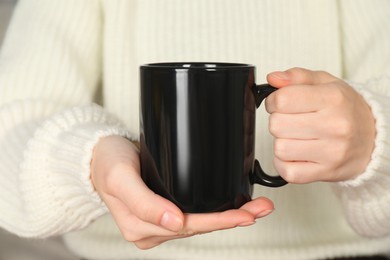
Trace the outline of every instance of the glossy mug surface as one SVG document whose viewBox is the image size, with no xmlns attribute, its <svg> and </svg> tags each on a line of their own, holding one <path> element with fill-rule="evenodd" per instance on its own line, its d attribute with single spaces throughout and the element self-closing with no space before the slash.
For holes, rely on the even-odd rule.
<svg viewBox="0 0 390 260">
<path fill-rule="evenodd" d="M 239 207 L 251 199 L 254 183 L 272 187 L 284 186 L 286 182 L 279 176 L 270 176 L 263 172 L 258 161 L 254 159 L 255 131 L 255 113 L 262 100 L 276 89 L 267 84 L 255 85 L 255 67 L 251 65 L 231 63 L 204 63 L 184 62 L 182 63 L 163 63 L 147 64 L 140 67 L 140 140 L 141 176 L 150 189 L 175 203 L 184 212 L 215 212 Z"/>
</svg>

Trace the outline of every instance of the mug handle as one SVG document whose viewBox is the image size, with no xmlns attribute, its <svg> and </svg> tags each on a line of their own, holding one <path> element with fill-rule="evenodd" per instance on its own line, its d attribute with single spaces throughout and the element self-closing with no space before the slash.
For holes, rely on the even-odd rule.
<svg viewBox="0 0 390 260">
<path fill-rule="evenodd" d="M 286 185 L 288 182 L 284 180 L 281 176 L 272 176 L 265 173 L 261 167 L 259 161 L 255 160 L 254 166 L 254 170 L 250 176 L 250 183 L 253 184 L 257 183 L 258 184 L 270 187 L 280 187 Z M 256 107 L 258 108 L 262 102 L 268 95 L 277 90 L 278 89 L 268 84 L 262 84 L 253 86 L 253 91 L 255 98 Z"/>
</svg>

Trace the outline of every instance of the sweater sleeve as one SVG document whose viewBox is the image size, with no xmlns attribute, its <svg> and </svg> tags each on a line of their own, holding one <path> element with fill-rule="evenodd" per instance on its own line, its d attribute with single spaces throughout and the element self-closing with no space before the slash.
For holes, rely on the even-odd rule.
<svg viewBox="0 0 390 260">
<path fill-rule="evenodd" d="M 48 237 L 83 228 L 96 218 L 108 211 L 94 189 L 90 179 L 89 165 L 93 148 L 99 138 L 109 135 L 120 135 L 132 138 L 122 123 L 99 106 L 92 103 L 98 89 L 101 71 L 101 24 L 102 20 L 99 0 L 82 1 L 76 0 L 58 1 L 54 0 L 21 0 L 17 6 L 1 50 L 0 63 L 0 159 L 0 183 L 1 187 L 0 206 L 0 227 L 20 236 L 29 237 Z"/>
<path fill-rule="evenodd" d="M 365 172 L 355 179 L 339 183 L 335 186 L 340 197 L 348 220 L 357 233 L 366 236 L 390 236 L 390 105 L 390 25 L 389 21 L 390 13 L 390 2 L 379 0 L 368 1 L 360 0 L 340 0 L 341 14 L 342 34 L 344 57 L 344 67 L 345 77 L 365 99 L 370 106 L 376 121 L 376 134 L 375 147 Z"/>
</svg>

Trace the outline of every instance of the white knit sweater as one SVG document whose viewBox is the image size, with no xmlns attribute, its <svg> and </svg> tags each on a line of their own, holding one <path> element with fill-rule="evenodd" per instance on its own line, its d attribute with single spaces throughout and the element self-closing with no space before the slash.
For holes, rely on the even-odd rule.
<svg viewBox="0 0 390 260">
<path fill-rule="evenodd" d="M 17 8 L 1 51 L 0 66 L 0 227 L 21 236 L 39 238 L 62 235 L 71 250 L 84 258 L 98 259 L 322 259 L 330 257 L 390 253 L 390 127 L 390 0 L 242 0 L 61 0 L 21 0 Z M 377 124 L 376 146 L 366 172 L 356 179 L 337 184 L 319 183 L 303 185 L 290 185 L 276 189 L 256 187 L 255 196 L 268 196 L 275 202 L 276 211 L 253 226 L 208 234 L 166 243 L 152 250 L 142 251 L 123 239 L 100 198 L 94 190 L 89 178 L 89 164 L 93 147 L 100 137 L 113 134 L 138 138 L 138 65 L 157 61 L 225 61 L 251 63 L 257 65 L 257 83 L 263 83 L 268 72 L 297 66 L 326 71 L 350 81 L 363 96 L 372 108 Z M 257 133 L 256 154 L 267 171 L 272 171 L 272 139 L 268 133 L 266 112 L 259 110 L 257 114 Z"/>
</svg>

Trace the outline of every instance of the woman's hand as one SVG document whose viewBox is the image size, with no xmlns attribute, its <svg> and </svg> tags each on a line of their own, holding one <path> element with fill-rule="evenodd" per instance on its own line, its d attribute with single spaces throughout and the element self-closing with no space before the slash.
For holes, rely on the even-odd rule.
<svg viewBox="0 0 390 260">
<path fill-rule="evenodd" d="M 154 193 L 145 185 L 140 176 L 140 164 L 138 150 L 135 145 L 126 139 L 118 136 L 110 136 L 101 139 L 96 146 L 91 164 L 91 179 L 97 191 L 109 209 L 123 236 L 127 240 L 135 243 L 139 248 L 146 249 L 156 246 L 166 241 L 219 230 L 233 228 L 239 226 L 246 226 L 255 223 L 255 219 L 269 214 L 273 209 L 273 205 L 271 201 L 265 198 L 258 198 L 244 205 L 240 209 L 208 214 L 183 214 L 175 204 Z"/>
<path fill-rule="evenodd" d="M 363 98 L 350 86 L 345 82 L 325 72 L 308 70 L 299 68 L 295 68 L 282 72 L 275 72 L 268 75 L 267 79 L 270 84 L 281 89 L 271 94 L 266 100 L 266 109 L 270 114 L 269 127 L 271 134 L 275 137 L 274 150 L 274 166 L 281 176 L 290 183 L 307 183 L 315 181 L 342 181 L 355 178 L 364 171 L 370 159 L 374 146 L 374 140 L 376 135 L 375 122 L 370 108 Z"/>
</svg>

